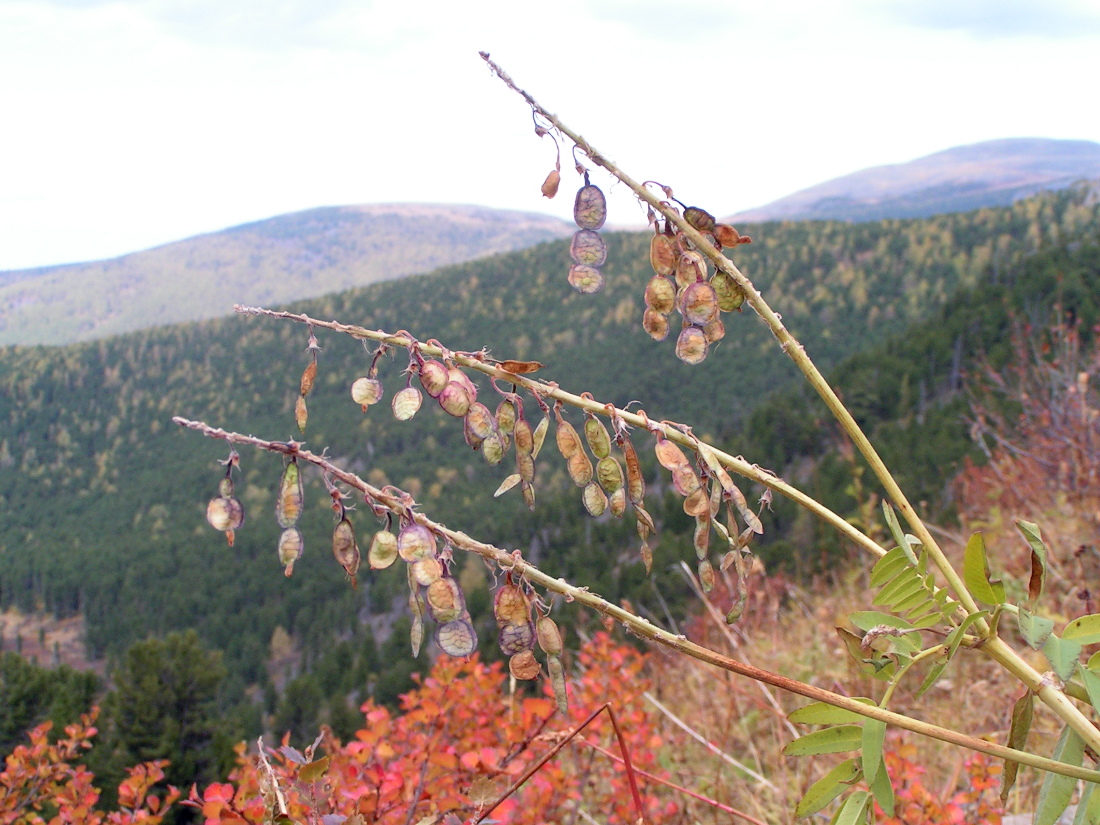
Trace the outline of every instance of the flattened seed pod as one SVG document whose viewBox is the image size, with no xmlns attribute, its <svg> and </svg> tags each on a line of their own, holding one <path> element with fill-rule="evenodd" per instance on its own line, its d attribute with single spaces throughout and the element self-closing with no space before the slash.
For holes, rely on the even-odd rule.
<svg viewBox="0 0 1100 825">
<path fill-rule="evenodd" d="M 693 326 L 687 326 L 682 329 L 677 341 L 675 351 L 678 358 L 684 362 L 693 365 L 700 363 L 706 358 L 708 347 L 706 336 L 700 328 Z"/>
<path fill-rule="evenodd" d="M 673 486 L 680 495 L 686 496 L 690 496 L 701 490 L 706 496 L 706 491 L 694 469 L 689 465 L 685 465 L 671 469 Z M 707 497 L 707 504 L 709 508 L 709 497 Z"/>
<path fill-rule="evenodd" d="M 716 293 L 718 307 L 721 311 L 728 312 L 738 310 L 745 300 L 745 293 L 732 276 L 722 270 L 714 275 L 710 282 Z"/>
<path fill-rule="evenodd" d="M 434 534 L 424 526 L 414 522 L 405 526 L 400 532 L 397 539 L 397 550 L 402 559 L 410 563 L 426 558 L 435 558 L 437 554 L 437 546 Z"/>
<path fill-rule="evenodd" d="M 391 404 L 395 418 L 400 421 L 410 420 L 420 408 L 422 401 L 422 393 L 414 387 L 409 386 L 396 393 Z"/>
<path fill-rule="evenodd" d="M 724 324 L 719 317 L 716 317 L 703 327 L 703 334 L 709 344 L 715 343 L 723 338 L 725 334 L 725 329 Z"/>
<path fill-rule="evenodd" d="M 446 623 L 459 618 L 465 610 L 465 603 L 463 593 L 457 581 L 451 575 L 444 575 L 428 585 L 425 594 L 425 599 L 429 613 L 437 623 Z"/>
<path fill-rule="evenodd" d="M 217 530 L 228 533 L 240 528 L 244 522 L 244 508 L 240 501 L 234 497 L 217 496 L 209 501 L 207 509 L 206 517 L 211 526 Z"/>
<path fill-rule="evenodd" d="M 690 516 L 697 516 L 709 510 L 709 498 L 705 489 L 701 487 L 686 498 L 683 505 L 683 509 L 686 514 Z"/>
<path fill-rule="evenodd" d="M 642 325 L 645 332 L 652 338 L 657 341 L 662 341 L 667 338 L 669 330 L 669 324 L 667 316 L 659 313 L 647 307 L 643 314 L 643 321 Z"/>
<path fill-rule="evenodd" d="M 417 560 L 410 565 L 410 569 L 413 577 L 417 584 L 426 587 L 430 585 L 441 578 L 443 573 L 442 564 L 435 558 L 429 557 Z"/>
<path fill-rule="evenodd" d="M 538 677 L 541 669 L 531 650 L 524 650 L 512 656 L 509 661 L 509 669 L 512 676 L 519 680 L 532 680 Z"/>
<path fill-rule="evenodd" d="M 376 379 L 367 377 L 360 377 L 353 382 L 351 389 L 352 397 L 354 401 L 362 406 L 364 413 L 367 407 L 376 403 L 380 400 L 383 394 L 383 388 L 381 382 Z"/>
<path fill-rule="evenodd" d="M 643 540 L 640 546 L 640 553 L 647 575 L 650 574 L 652 567 L 652 559 L 653 561 L 652 551 L 647 542 Z"/>
<path fill-rule="evenodd" d="M 345 570 L 348 576 L 354 581 L 361 562 L 361 554 L 355 538 L 354 529 L 350 521 L 345 517 L 336 526 L 334 530 L 332 547 L 334 556 L 337 561 Z"/>
<path fill-rule="evenodd" d="M 530 483 L 525 481 L 521 483 L 521 493 L 526 506 L 533 511 L 535 506 L 535 494 L 533 485 Z"/>
<path fill-rule="evenodd" d="M 580 264 L 574 264 L 569 271 L 567 280 L 572 287 L 583 294 L 596 294 L 604 287 L 604 277 L 598 268 Z"/>
<path fill-rule="evenodd" d="M 574 206 L 574 220 L 581 229 L 598 230 L 604 225 L 607 214 L 606 198 L 601 190 L 593 184 L 587 184 L 578 190 Z"/>
<path fill-rule="evenodd" d="M 447 368 L 442 362 L 435 360 L 428 360 L 419 366 L 419 376 L 421 384 L 428 395 L 434 398 L 438 398 L 448 382 L 449 378 Z"/>
<path fill-rule="evenodd" d="M 503 433 L 508 434 L 512 433 L 517 418 L 515 405 L 511 400 L 507 399 L 501 401 L 496 410 L 496 420 L 499 430 Z"/>
<path fill-rule="evenodd" d="M 707 265 L 701 254 L 694 251 L 682 252 L 678 261 L 675 276 L 677 287 L 681 289 L 700 280 L 705 280 L 707 273 Z"/>
<path fill-rule="evenodd" d="M 414 579 L 409 566 L 407 573 L 409 588 L 409 605 L 412 621 L 410 632 L 410 640 L 413 657 L 417 658 L 423 641 L 424 629 L 423 618 L 425 611 L 425 604 L 419 588 Z"/>
<path fill-rule="evenodd" d="M 460 618 L 437 626 L 436 635 L 436 641 L 442 651 L 453 657 L 465 657 L 471 655 L 477 648 L 477 640 L 476 633 L 472 624 L 467 618 Z"/>
<path fill-rule="evenodd" d="M 560 453 L 568 462 L 576 453 L 582 449 L 580 439 L 574 427 L 567 421 L 561 417 L 560 413 L 556 413 L 556 443 Z"/>
<path fill-rule="evenodd" d="M 679 297 L 679 309 L 687 323 L 701 327 L 718 317 L 717 297 L 714 289 L 707 281 L 697 281 L 684 288 Z"/>
<path fill-rule="evenodd" d="M 620 518 L 625 512 L 627 498 L 625 488 L 620 487 L 609 495 L 609 511 L 613 517 Z"/>
<path fill-rule="evenodd" d="M 371 569 L 384 569 L 392 565 L 398 556 L 398 547 L 397 536 L 386 529 L 375 533 L 371 542 L 368 553 L 368 561 Z"/>
<path fill-rule="evenodd" d="M 466 415 L 473 400 L 462 383 L 449 380 L 438 397 L 439 404 L 447 413 L 455 417 L 462 417 Z"/>
<path fill-rule="evenodd" d="M 710 514 L 708 509 L 706 513 L 696 516 L 696 522 L 693 535 L 693 543 L 698 559 L 702 560 L 706 558 L 709 550 L 709 543 L 711 528 Z"/>
<path fill-rule="evenodd" d="M 668 278 L 658 275 L 654 275 L 647 284 L 644 297 L 647 307 L 660 314 L 667 315 L 675 308 L 676 296 L 676 287 Z"/>
<path fill-rule="evenodd" d="M 304 433 L 306 428 L 308 417 L 308 412 L 305 397 L 300 395 L 297 399 L 295 405 L 295 421 L 300 431 Z"/>
<path fill-rule="evenodd" d="M 495 424 L 494 417 L 487 407 L 479 402 L 472 402 L 465 416 L 465 422 L 471 433 L 481 440 L 487 438 L 493 431 Z"/>
<path fill-rule="evenodd" d="M 605 494 L 597 482 L 589 482 L 584 488 L 582 495 L 582 500 L 586 509 L 592 517 L 597 517 L 603 514 L 607 508 L 608 500 Z"/>
<path fill-rule="evenodd" d="M 534 449 L 534 437 L 532 429 L 525 419 L 519 418 L 515 423 L 512 435 L 516 448 L 517 452 L 530 455 Z"/>
<path fill-rule="evenodd" d="M 317 362 L 314 360 L 308 364 L 303 373 L 300 382 L 300 395 L 305 396 L 309 394 L 313 388 L 317 371 Z"/>
<path fill-rule="evenodd" d="M 655 454 L 660 464 L 666 469 L 672 471 L 678 468 L 691 467 L 690 463 L 685 455 L 678 445 L 659 435 L 655 450 Z"/>
<path fill-rule="evenodd" d="M 530 604 L 523 590 L 515 584 L 507 583 L 499 588 L 494 598 L 494 616 L 499 625 L 512 624 L 523 624 L 530 621 Z"/>
<path fill-rule="evenodd" d="M 617 437 L 617 442 L 623 454 L 626 467 L 627 491 L 630 502 L 636 506 L 641 504 L 644 500 L 646 488 L 638 457 L 632 443 L 624 433 Z"/>
<path fill-rule="evenodd" d="M 583 487 L 592 481 L 593 471 L 593 467 L 591 462 L 586 453 L 581 449 L 568 459 L 567 464 L 567 469 L 571 478 L 576 486 Z"/>
<path fill-rule="evenodd" d="M 651 238 L 650 249 L 650 260 L 653 271 L 659 276 L 670 276 L 675 272 L 679 258 L 680 251 L 677 246 L 673 237 L 663 234 L 656 234 Z"/>
<path fill-rule="evenodd" d="M 547 667 L 558 710 L 564 715 L 568 713 L 568 702 L 566 684 L 564 674 L 564 669 L 559 657 L 555 655 L 551 655 L 547 657 Z"/>
<path fill-rule="evenodd" d="M 713 590 L 715 583 L 715 574 L 712 566 L 709 561 L 704 559 L 699 562 L 698 567 L 698 574 L 701 586 L 705 593 L 709 593 Z"/>
<path fill-rule="evenodd" d="M 278 545 L 278 554 L 280 562 L 285 566 L 284 574 L 288 577 L 292 575 L 294 564 L 303 555 L 304 543 L 301 532 L 295 527 L 288 527 L 281 533 Z"/>
<path fill-rule="evenodd" d="M 304 494 L 301 476 L 296 461 L 292 459 L 284 469 L 276 502 L 276 518 L 280 527 L 287 528 L 294 526 L 300 517 L 303 508 Z"/>
<path fill-rule="evenodd" d="M 535 628 L 529 621 L 524 623 L 499 625 L 498 644 L 503 654 L 510 656 L 533 648 L 535 640 Z"/>
<path fill-rule="evenodd" d="M 557 193 L 561 178 L 560 173 L 557 169 L 553 169 L 547 176 L 540 189 L 543 196 L 551 200 Z"/>
<path fill-rule="evenodd" d="M 449 381 L 456 381 L 462 384 L 466 389 L 471 399 L 471 403 L 477 399 L 477 387 L 469 377 L 460 369 L 456 367 L 451 367 L 448 371 L 448 377 Z"/>
<path fill-rule="evenodd" d="M 733 247 L 743 242 L 740 234 L 734 227 L 726 224 L 716 224 L 712 231 L 715 237 L 723 247 Z"/>
<path fill-rule="evenodd" d="M 549 424 L 549 417 L 545 416 L 534 429 L 533 435 L 532 458 L 536 458 L 540 452 L 544 443 Z"/>
<path fill-rule="evenodd" d="M 711 232 L 716 225 L 716 220 L 713 215 L 701 208 L 692 206 L 685 209 L 683 215 L 685 220 L 695 228 L 701 232 Z"/>
<path fill-rule="evenodd" d="M 623 488 L 625 482 L 622 468 L 618 461 L 615 457 L 608 455 L 599 460 L 596 469 L 596 477 L 601 487 L 609 494 Z"/>
<path fill-rule="evenodd" d="M 586 414 L 586 419 L 584 423 L 584 430 L 587 442 L 594 456 L 598 459 L 602 459 L 610 455 L 610 437 L 605 427 L 601 421 L 590 414 Z"/>
<path fill-rule="evenodd" d="M 531 484 L 535 476 L 535 466 L 533 458 L 530 454 L 517 451 L 516 456 L 516 469 L 522 481 Z"/>
<path fill-rule="evenodd" d="M 232 480 L 228 475 L 219 481 L 218 488 L 218 495 L 225 498 L 230 498 L 234 496 L 235 490 L 234 484 Z"/>
<path fill-rule="evenodd" d="M 540 648 L 549 655 L 560 655 L 563 647 L 561 634 L 555 622 L 548 616 L 541 616 L 537 619 L 536 626 L 537 639 Z"/>
<path fill-rule="evenodd" d="M 575 263 L 599 268 L 607 259 L 607 246 L 600 234 L 593 230 L 581 229 L 574 234 L 570 247 L 570 256 Z"/>
<path fill-rule="evenodd" d="M 499 433 L 494 431 L 485 440 L 482 444 L 482 453 L 484 458 L 490 465 L 494 466 L 502 460 L 507 447 L 502 437 Z"/>
</svg>

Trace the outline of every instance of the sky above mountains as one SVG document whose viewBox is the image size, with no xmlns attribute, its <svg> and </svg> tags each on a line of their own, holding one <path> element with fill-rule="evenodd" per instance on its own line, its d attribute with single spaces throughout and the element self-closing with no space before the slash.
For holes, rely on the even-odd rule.
<svg viewBox="0 0 1100 825">
<path fill-rule="evenodd" d="M 1100 5 L 1068 0 L 837 0 L 655 2 L 651 0 L 562 0 L 554 4 L 428 0 L 416 4 L 332 0 L 0 0 L 0 270 L 113 256 L 226 226 L 320 205 L 404 201 L 479 204 L 569 216 L 576 178 L 568 171 L 556 201 L 541 199 L 538 186 L 555 159 L 551 142 L 535 138 L 524 102 L 491 77 L 476 53 L 485 48 L 528 90 L 636 177 L 671 183 L 678 196 L 722 214 L 748 209 L 821 181 L 873 165 L 904 161 L 952 146 L 1000 137 L 1031 136 L 1100 140 L 1091 87 L 1100 70 Z M 612 195 L 612 223 L 640 224 L 645 216 L 622 187 L 607 187 Z"/>
</svg>

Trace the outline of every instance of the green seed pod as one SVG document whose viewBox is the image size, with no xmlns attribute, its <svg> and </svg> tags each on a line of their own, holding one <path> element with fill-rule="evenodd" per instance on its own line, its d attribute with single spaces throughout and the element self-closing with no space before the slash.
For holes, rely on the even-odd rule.
<svg viewBox="0 0 1100 825">
<path fill-rule="evenodd" d="M 535 633 L 534 626 L 528 621 L 521 623 L 499 625 L 498 644 L 504 655 L 511 656 L 534 647 Z"/>
<path fill-rule="evenodd" d="M 549 417 L 545 416 L 535 428 L 533 434 L 532 458 L 537 458 L 541 450 L 544 443 L 549 424 Z"/>
<path fill-rule="evenodd" d="M 499 430 L 503 433 L 508 434 L 512 433 L 517 418 L 515 405 L 511 400 L 507 399 L 501 401 L 496 410 L 496 420 Z"/>
<path fill-rule="evenodd" d="M 455 381 L 448 381 L 442 392 L 438 395 L 438 401 L 441 407 L 449 414 L 455 417 L 464 417 L 468 411 L 473 400 L 462 383 Z"/>
<path fill-rule="evenodd" d="M 485 440 L 482 444 L 482 454 L 486 461 L 492 466 L 499 464 L 505 453 L 507 446 L 502 435 L 494 430 Z"/>
<path fill-rule="evenodd" d="M 410 420 L 420 408 L 422 401 L 422 393 L 414 387 L 409 386 L 396 393 L 391 404 L 395 418 L 400 421 Z"/>
<path fill-rule="evenodd" d="M 353 400 L 362 406 L 364 413 L 367 407 L 376 403 L 380 400 L 383 394 L 383 388 L 381 382 L 376 379 L 367 377 L 362 377 L 355 380 L 352 385 L 351 392 Z"/>
<path fill-rule="evenodd" d="M 428 360 L 419 366 L 419 378 L 424 389 L 430 397 L 438 398 L 449 380 L 447 367 L 438 360 Z"/>
<path fill-rule="evenodd" d="M 677 341 L 675 351 L 678 358 L 685 363 L 693 365 L 701 363 L 706 358 L 708 346 L 706 337 L 700 328 L 692 326 L 687 326 L 682 329 Z"/>
<path fill-rule="evenodd" d="M 568 714 L 568 704 L 567 691 L 563 667 L 559 657 L 555 655 L 551 655 L 547 657 L 547 666 L 558 710 L 563 716 Z"/>
<path fill-rule="evenodd" d="M 306 402 L 304 396 L 299 396 L 296 401 L 295 408 L 295 420 L 300 432 L 305 433 L 308 417 L 308 412 Z"/>
<path fill-rule="evenodd" d="M 709 561 L 704 559 L 698 562 L 698 575 L 702 588 L 705 593 L 709 593 L 713 590 L 715 583 L 715 574 L 712 566 Z"/>
<path fill-rule="evenodd" d="M 529 455 L 533 453 L 534 447 L 534 439 L 533 432 L 529 424 L 522 418 L 518 418 L 515 423 L 512 435 L 516 448 L 517 452 Z"/>
<path fill-rule="evenodd" d="M 626 492 L 624 487 L 620 487 L 609 495 L 609 504 L 608 509 L 612 516 L 619 519 L 625 512 L 627 499 Z"/>
<path fill-rule="evenodd" d="M 297 522 L 302 512 L 304 501 L 304 493 L 302 481 L 296 461 L 292 459 L 287 465 L 284 470 L 276 503 L 276 518 L 280 527 L 287 528 L 294 526 Z"/>
<path fill-rule="evenodd" d="M 368 552 L 368 559 L 371 569 L 384 569 L 392 565 L 398 555 L 398 549 L 397 536 L 387 530 L 377 531 L 373 537 Z"/>
<path fill-rule="evenodd" d="M 676 287 L 668 278 L 655 274 L 648 283 L 645 292 L 645 302 L 647 307 L 657 313 L 667 315 L 674 309 L 676 301 Z"/>
<path fill-rule="evenodd" d="M 429 613 L 436 623 L 445 623 L 459 619 L 465 610 L 465 602 L 463 593 L 457 581 L 451 575 L 443 575 L 428 585 L 425 594 L 425 599 Z"/>
<path fill-rule="evenodd" d="M 599 460 L 596 467 L 596 478 L 601 486 L 609 495 L 624 486 L 624 474 L 621 466 L 615 457 L 608 455 Z"/>
<path fill-rule="evenodd" d="M 230 498 L 234 496 L 235 490 L 234 484 L 232 480 L 228 475 L 219 481 L 218 490 L 218 495 L 225 498 Z"/>
<path fill-rule="evenodd" d="M 284 574 L 288 577 L 292 575 L 294 564 L 303 555 L 304 543 L 301 532 L 295 527 L 288 527 L 282 532 L 278 544 L 278 554 L 280 562 L 285 566 Z"/>
<path fill-rule="evenodd" d="M 650 249 L 650 260 L 653 271 L 659 276 L 670 276 L 675 272 L 679 258 L 680 252 L 673 238 L 664 234 L 656 234 L 651 238 Z"/>
<path fill-rule="evenodd" d="M 683 252 L 678 261 L 675 276 L 677 288 L 682 289 L 695 282 L 706 279 L 707 271 L 707 265 L 702 255 L 694 251 Z"/>
<path fill-rule="evenodd" d="M 606 220 L 607 212 L 606 198 L 601 190 L 596 185 L 586 184 L 577 193 L 574 206 L 574 218 L 577 225 L 582 229 L 597 230 L 603 226 Z"/>
<path fill-rule="evenodd" d="M 550 655 L 560 655 L 563 647 L 561 634 L 555 622 L 548 616 L 540 616 L 536 623 L 536 630 L 539 647 L 546 653 Z"/>
<path fill-rule="evenodd" d="M 662 341 L 667 338 L 669 330 L 669 324 L 667 316 L 658 313 L 651 309 L 647 308 L 643 314 L 643 329 L 652 338 L 656 341 Z"/>
<path fill-rule="evenodd" d="M 477 638 L 475 630 L 469 619 L 464 617 L 437 626 L 436 635 L 436 641 L 442 651 L 453 657 L 465 657 L 473 654 L 477 647 Z"/>
<path fill-rule="evenodd" d="M 718 317 L 717 297 L 714 288 L 705 281 L 697 281 L 683 289 L 679 296 L 678 307 L 686 322 L 693 325 L 702 327 Z"/>
<path fill-rule="evenodd" d="M 695 228 L 701 232 L 711 232 L 716 225 L 716 220 L 713 215 L 701 208 L 692 206 L 685 209 L 683 215 L 685 220 Z"/>
<path fill-rule="evenodd" d="M 524 650 L 512 656 L 509 661 L 509 669 L 512 676 L 519 680 L 532 680 L 538 677 L 541 669 L 534 655 L 532 650 Z"/>
<path fill-rule="evenodd" d="M 593 230 L 581 229 L 574 234 L 570 247 L 570 256 L 575 263 L 599 268 L 607 259 L 607 246 L 600 234 Z"/>
<path fill-rule="evenodd" d="M 498 590 L 494 598 L 494 616 L 499 626 L 508 625 L 525 624 L 530 622 L 530 603 L 526 595 L 520 587 L 511 583 L 505 583 Z"/>
<path fill-rule="evenodd" d="M 728 312 L 738 310 L 745 300 L 745 293 L 732 276 L 723 271 L 718 271 L 709 282 L 715 291 L 718 307 L 721 311 Z"/>
<path fill-rule="evenodd" d="M 397 539 L 397 550 L 402 559 L 409 563 L 412 563 L 425 558 L 435 558 L 437 554 L 437 546 L 434 534 L 422 525 L 412 522 L 404 527 L 400 532 Z"/>
<path fill-rule="evenodd" d="M 594 456 L 598 459 L 606 458 L 610 453 L 610 437 L 603 423 L 591 414 L 586 414 L 586 419 L 584 425 L 584 430 L 587 442 Z"/>
<path fill-rule="evenodd" d="M 604 277 L 598 268 L 580 264 L 574 264 L 570 269 L 568 275 L 568 282 L 576 290 L 584 294 L 596 294 L 604 287 Z"/>
<path fill-rule="evenodd" d="M 300 380 L 300 395 L 305 396 L 309 394 L 313 388 L 317 371 L 317 363 L 314 359 L 307 366 L 304 371 Z"/>
<path fill-rule="evenodd" d="M 410 565 L 412 575 L 417 584 L 421 586 L 427 587 L 442 577 L 443 573 L 443 569 L 441 564 L 435 557 L 428 557 L 417 560 Z"/>
<path fill-rule="evenodd" d="M 582 500 L 586 509 L 592 517 L 597 517 L 603 514 L 606 510 L 608 503 L 608 499 L 598 483 L 594 482 L 589 482 L 584 488 L 582 495 Z"/>
</svg>

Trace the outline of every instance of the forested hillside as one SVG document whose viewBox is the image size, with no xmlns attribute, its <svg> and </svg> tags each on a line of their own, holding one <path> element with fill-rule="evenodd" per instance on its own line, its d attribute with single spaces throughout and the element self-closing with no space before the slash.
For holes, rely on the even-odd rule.
<svg viewBox="0 0 1100 825">
<path fill-rule="evenodd" d="M 389 612 L 404 585 L 391 570 L 365 579 L 354 592 L 329 556 L 331 513 L 317 478 L 307 486 L 306 555 L 286 580 L 276 559 L 273 493 L 281 467 L 274 457 L 245 454 L 238 490 L 249 517 L 233 548 L 206 525 L 203 508 L 216 487 L 223 447 L 174 428 L 173 413 L 272 438 L 295 437 L 292 412 L 308 339 L 304 328 L 267 319 L 232 317 L 58 348 L 6 348 L 0 354 L 0 604 L 85 614 L 92 653 L 115 658 L 135 640 L 181 628 L 195 627 L 208 645 L 222 649 L 238 696 L 248 684 L 284 686 L 301 669 L 328 668 L 337 687 L 350 671 L 321 656 L 339 636 L 350 662 L 370 643 L 365 620 Z M 941 409 L 949 429 L 955 412 L 940 403 L 944 364 L 950 382 L 956 349 L 996 339 L 958 335 L 952 315 L 1013 300 L 1040 318 L 1058 289 L 1031 290 L 1031 260 L 1048 282 L 1072 268 L 1095 294 L 1095 266 L 1089 263 L 1100 217 L 1087 192 L 1078 190 L 1030 199 L 1012 207 L 925 219 L 849 225 L 838 223 L 764 224 L 745 228 L 755 243 L 738 248 L 737 259 L 823 368 L 838 367 L 845 396 L 878 389 L 855 407 L 867 421 Z M 781 471 L 790 460 L 824 447 L 816 431 L 807 434 L 798 399 L 771 404 L 765 417 L 750 419 L 765 399 L 790 388 L 796 376 L 752 314 L 728 318 L 726 338 L 699 368 L 682 365 L 641 330 L 642 291 L 648 277 L 647 236 L 615 233 L 609 239 L 606 289 L 597 296 L 578 295 L 566 284 L 566 244 L 561 242 L 297 304 L 294 308 L 316 316 L 436 338 L 455 350 L 489 347 L 498 358 L 536 358 L 548 365 L 539 375 L 620 405 L 637 399 L 652 417 L 684 420 L 750 459 Z M 385 403 L 363 414 L 347 389 L 369 366 L 369 353 L 349 338 L 324 335 L 306 439 L 369 479 L 404 486 L 436 517 L 486 540 L 521 549 L 553 571 L 613 598 L 626 593 L 659 611 L 633 553 L 632 527 L 582 520 L 580 500 L 560 464 L 540 471 L 538 510 L 522 519 L 518 496 L 490 497 L 507 470 L 489 467 L 462 443 L 461 426 L 428 404 L 411 422 L 395 422 Z M 666 527 L 655 570 L 690 554 L 670 538 L 685 522 L 678 508 L 654 502 L 653 511 Z M 484 570 L 470 564 L 463 583 L 475 618 L 488 607 Z M 387 401 L 403 383 L 401 358 L 382 361 Z M 798 539 L 780 509 L 772 536 Z M 366 509 L 352 516 L 362 536 L 376 527 Z M 399 633 L 383 661 L 394 662 L 407 645 Z M 904 457 L 904 419 L 891 457 Z M 911 325 L 940 318 L 917 334 Z M 783 422 L 804 442 L 789 441 Z M 1070 243 L 1069 251 L 1034 254 Z"/>
</svg>

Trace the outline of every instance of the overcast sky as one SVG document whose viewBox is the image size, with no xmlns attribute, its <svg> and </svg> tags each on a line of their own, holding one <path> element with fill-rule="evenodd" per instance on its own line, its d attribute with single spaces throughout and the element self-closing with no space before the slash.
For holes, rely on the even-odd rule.
<svg viewBox="0 0 1100 825">
<path fill-rule="evenodd" d="M 541 199 L 538 187 L 553 161 L 553 146 L 534 135 L 524 102 L 489 76 L 476 51 L 486 49 L 522 85 L 634 176 L 672 184 L 678 196 L 724 214 L 765 203 L 799 189 L 868 166 L 908 160 L 952 146 L 1003 137 L 1037 136 L 1100 140 L 1095 88 L 1100 72 L 1100 0 L 735 0 L 560 0 L 556 3 L 364 0 L 0 0 L 0 270 L 109 257 L 276 214 L 324 205 L 403 201 L 467 203 L 568 215 L 576 179 L 568 173 L 558 200 Z M 612 201 L 611 223 L 640 223 L 642 211 L 620 192 Z"/>
</svg>

